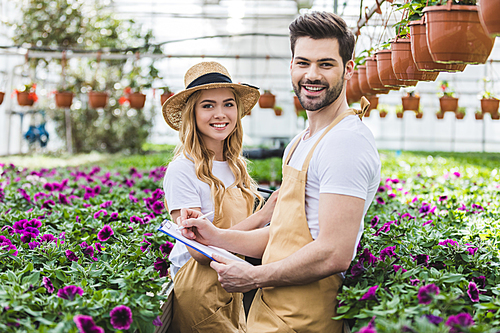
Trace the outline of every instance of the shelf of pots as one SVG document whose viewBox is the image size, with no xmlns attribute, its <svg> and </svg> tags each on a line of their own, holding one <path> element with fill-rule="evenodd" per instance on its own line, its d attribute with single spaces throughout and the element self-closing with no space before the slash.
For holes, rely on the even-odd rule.
<svg viewBox="0 0 500 333">
<path fill-rule="evenodd" d="M 424 13 L 426 22 L 426 34 L 429 50 L 434 61 L 444 63 L 484 64 L 492 50 L 494 42 L 494 38 L 487 33 L 480 22 L 478 12 L 478 6 L 476 6 L 476 0 L 461 0 L 455 5 L 453 0 L 448 0 L 446 5 L 441 5 L 427 6 L 421 11 Z M 495 17 L 498 21 L 498 11 Z"/>
<path fill-rule="evenodd" d="M 260 108 L 274 108 L 276 100 L 276 98 L 274 94 L 273 94 L 268 90 L 264 90 L 264 93 L 262 94 L 261 95 L 258 102 Z"/>
<path fill-rule="evenodd" d="M 495 36 L 500 36 L 500 21 L 498 16 L 500 11 L 500 1 L 496 0 L 480 0 L 478 6 L 478 15 L 481 23 L 486 32 L 492 37 Z"/>
<path fill-rule="evenodd" d="M 37 87 L 36 83 L 31 83 L 29 84 L 23 85 L 20 90 L 14 90 L 14 92 L 17 96 L 17 100 L 19 105 L 22 106 L 33 106 L 33 105 L 38 99 L 38 97 L 36 93 L 36 87 Z"/>
</svg>

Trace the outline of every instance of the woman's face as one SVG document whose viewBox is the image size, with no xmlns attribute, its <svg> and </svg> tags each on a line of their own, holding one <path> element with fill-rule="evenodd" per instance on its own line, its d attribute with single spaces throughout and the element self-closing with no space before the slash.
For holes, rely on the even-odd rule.
<svg viewBox="0 0 500 333">
<path fill-rule="evenodd" d="M 196 102 L 195 107 L 195 117 L 197 128 L 208 148 L 212 150 L 217 150 L 222 148 L 221 143 L 226 139 L 236 126 L 238 115 L 238 111 L 233 92 L 230 88 L 218 88 L 214 89 L 202 90 L 200 96 Z"/>
</svg>

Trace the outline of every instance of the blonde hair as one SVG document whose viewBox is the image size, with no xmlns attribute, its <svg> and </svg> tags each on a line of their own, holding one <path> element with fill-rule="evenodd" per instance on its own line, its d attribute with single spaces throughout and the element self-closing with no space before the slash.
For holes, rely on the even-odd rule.
<svg viewBox="0 0 500 333">
<path fill-rule="evenodd" d="M 176 148 L 174 152 L 174 159 L 183 154 L 195 164 L 195 171 L 198 179 L 210 186 L 211 194 L 215 210 L 220 216 L 222 203 L 225 192 L 225 187 L 222 181 L 213 175 L 212 170 L 214 157 L 215 153 L 207 148 L 196 125 L 195 110 L 195 106 L 201 94 L 201 90 L 198 90 L 189 97 L 184 106 L 182 113 L 182 119 L 179 131 L 180 144 Z M 247 202 L 247 206 L 248 212 L 253 212 L 254 202 L 255 197 L 259 199 L 258 209 L 262 206 L 263 198 L 257 191 L 257 184 L 249 175 L 247 169 L 247 161 L 242 155 L 243 127 L 242 129 L 241 119 L 244 112 L 243 106 L 238 95 L 234 89 L 228 88 L 232 91 L 237 107 L 238 115 L 235 127 L 224 141 L 223 146 L 223 157 L 234 175 L 236 181 L 231 185 L 240 188 Z"/>
</svg>

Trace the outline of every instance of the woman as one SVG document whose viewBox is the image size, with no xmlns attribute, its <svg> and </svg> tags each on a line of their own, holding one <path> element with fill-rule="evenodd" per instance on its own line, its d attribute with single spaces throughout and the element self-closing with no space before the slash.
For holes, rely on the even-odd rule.
<svg viewBox="0 0 500 333">
<path fill-rule="evenodd" d="M 185 90 L 169 98 L 162 107 L 164 118 L 169 126 L 179 131 L 180 143 L 176 149 L 174 159 L 168 166 L 164 181 L 165 201 L 173 221 L 177 221 L 181 208 L 192 208 L 205 214 L 214 210 L 214 215 L 208 218 L 219 228 L 230 228 L 242 230 L 249 230 L 261 227 L 270 221 L 276 199 L 274 195 L 263 208 L 252 215 L 255 197 L 259 199 L 259 209 L 262 203 L 262 197 L 257 193 L 255 183 L 248 174 L 245 161 L 241 154 L 243 133 L 241 118 L 250 112 L 258 100 L 260 95 L 256 87 L 232 83 L 228 71 L 217 62 L 202 62 L 190 68 L 185 75 Z M 209 266 L 210 259 L 178 242 L 174 247 L 169 257 L 172 264 L 171 273 L 174 280 L 174 292 L 173 317 L 169 332 L 246 332 L 246 326 L 241 293 L 227 293 L 219 284 L 216 272 Z"/>
</svg>

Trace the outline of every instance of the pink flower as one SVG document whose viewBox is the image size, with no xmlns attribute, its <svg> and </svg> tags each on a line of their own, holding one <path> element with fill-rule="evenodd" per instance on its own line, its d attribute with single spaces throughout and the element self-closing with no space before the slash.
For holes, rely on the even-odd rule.
<svg viewBox="0 0 500 333">
<path fill-rule="evenodd" d="M 376 285 L 374 286 L 369 288 L 369 290 L 359 299 L 362 300 L 377 300 L 376 295 L 376 291 L 378 287 L 378 285 Z"/>
<path fill-rule="evenodd" d="M 101 213 L 103 213 L 103 217 L 108 215 L 107 211 L 103 209 L 101 209 L 98 211 L 93 215 L 94 219 L 98 219 L 100 217 Z"/>
<path fill-rule="evenodd" d="M 430 304 L 433 299 L 433 295 L 438 295 L 440 292 L 439 288 L 434 284 L 430 284 L 428 285 L 420 287 L 417 297 L 419 301 L 419 304 Z"/>
<path fill-rule="evenodd" d="M 454 316 L 450 316 L 446 322 L 445 325 L 451 327 L 450 332 L 451 333 L 459 333 L 464 331 L 460 328 L 473 326 L 475 323 L 471 316 L 467 313 L 459 313 L 458 315 Z"/>
<path fill-rule="evenodd" d="M 113 328 L 121 330 L 128 330 L 133 321 L 132 316 L 132 312 L 130 308 L 124 305 L 120 305 L 112 309 L 109 314 L 110 314 L 110 321 L 113 327 Z"/>
<path fill-rule="evenodd" d="M 91 316 L 81 315 L 76 315 L 72 318 L 80 332 L 78 333 L 105 333 L 104 329 L 94 323 L 93 319 Z"/>
<path fill-rule="evenodd" d="M 469 296 L 472 302 L 479 302 L 479 291 L 475 282 L 469 282 L 467 293 Z"/>
<path fill-rule="evenodd" d="M 108 225 L 106 225 L 98 232 L 97 236 L 98 240 L 103 241 L 107 241 L 114 233 L 113 229 Z"/>
<path fill-rule="evenodd" d="M 57 296 L 61 298 L 66 299 L 72 301 L 77 294 L 81 296 L 83 295 L 83 289 L 77 286 L 71 285 L 69 285 L 58 290 Z"/>
</svg>

